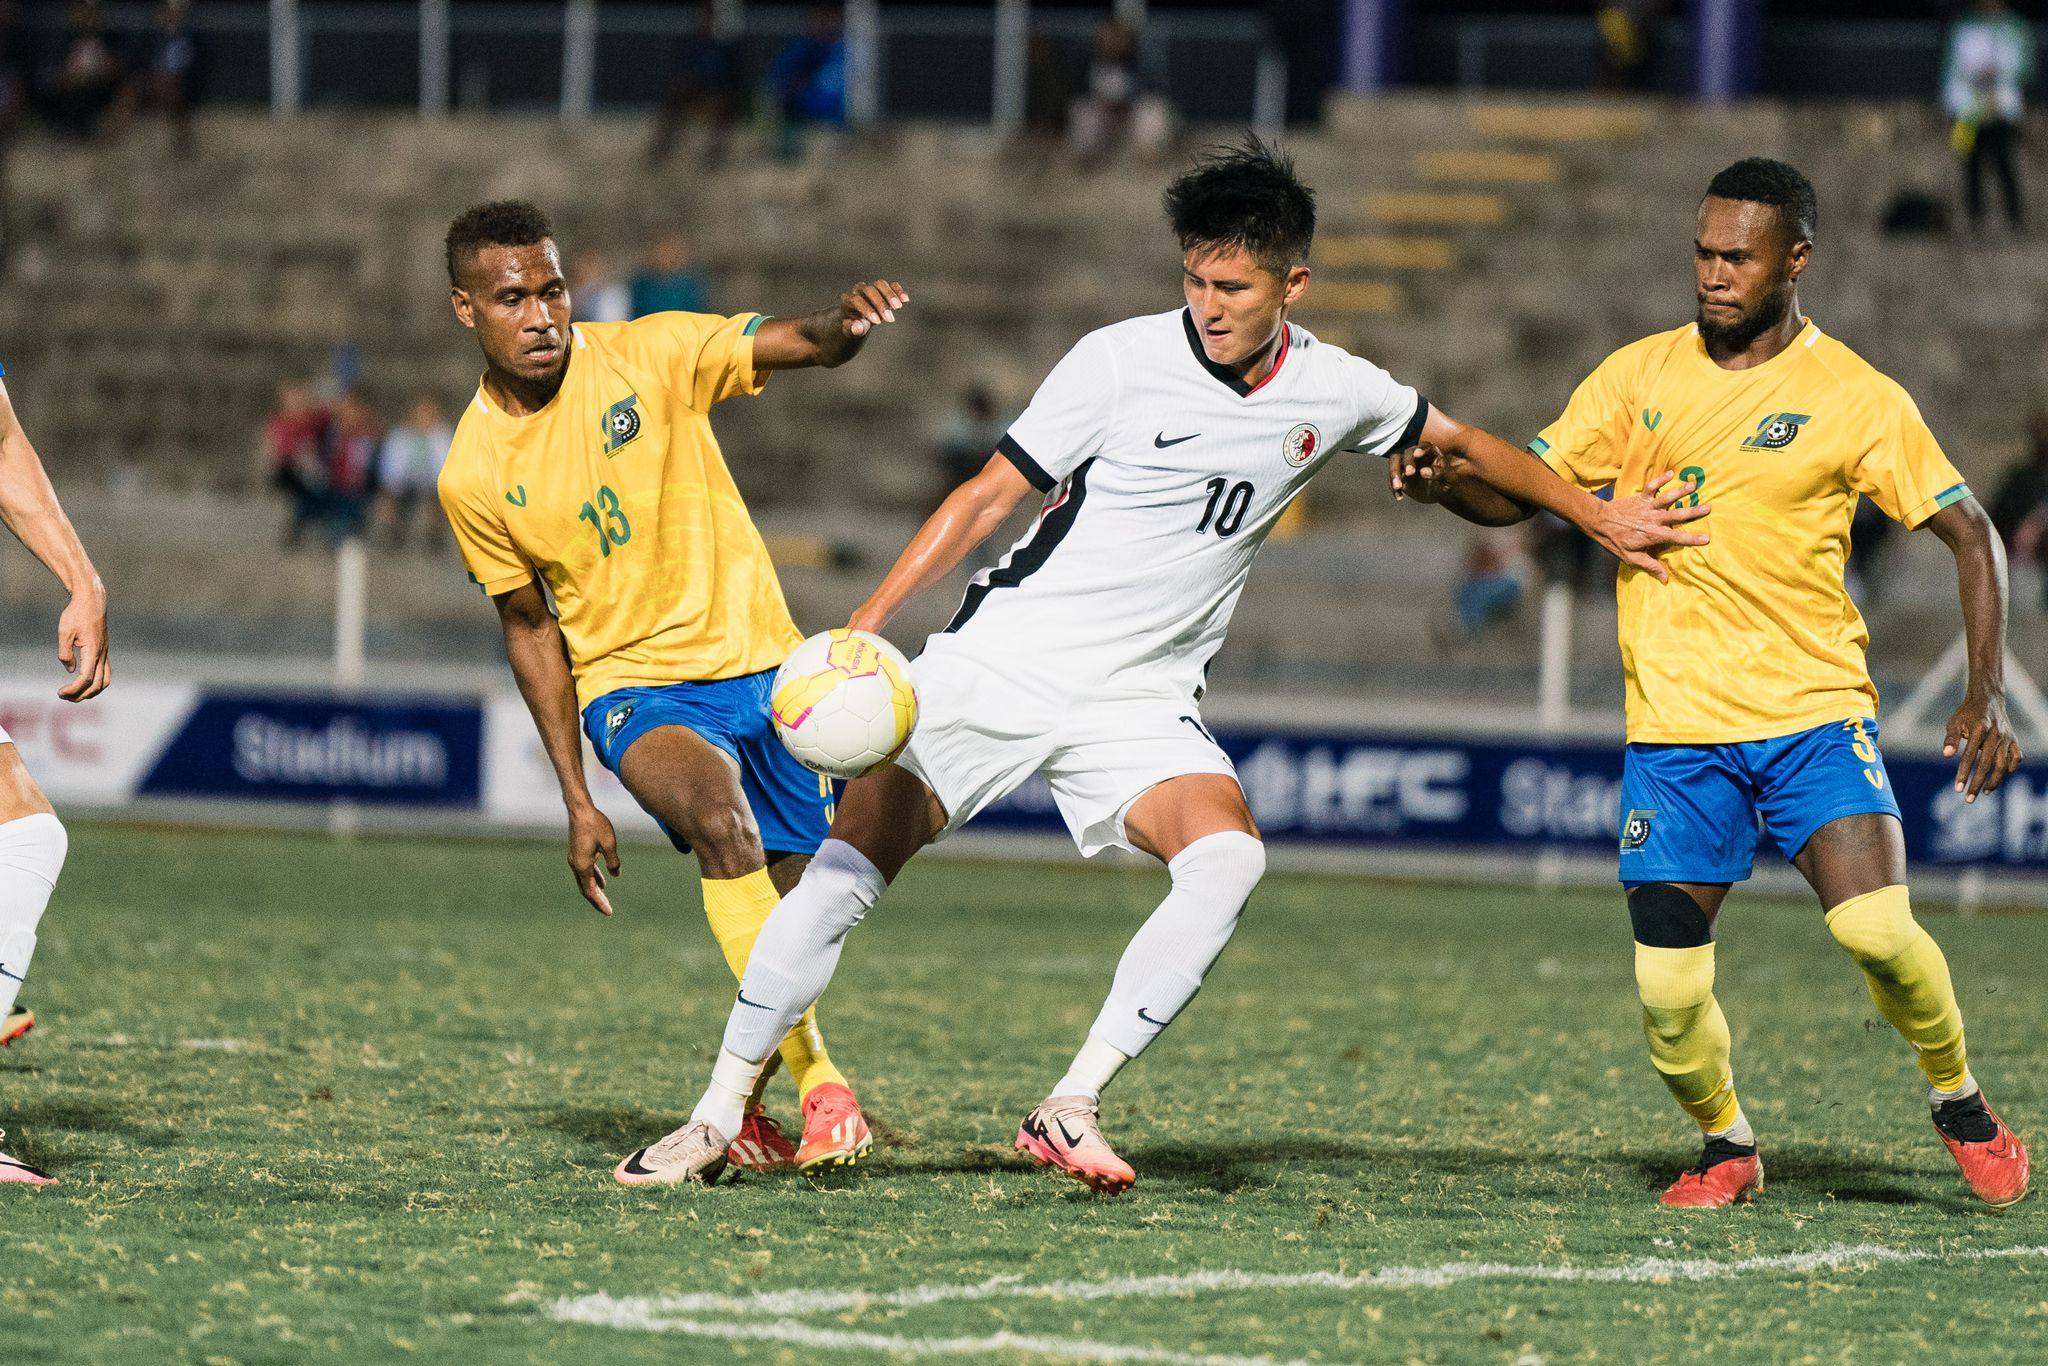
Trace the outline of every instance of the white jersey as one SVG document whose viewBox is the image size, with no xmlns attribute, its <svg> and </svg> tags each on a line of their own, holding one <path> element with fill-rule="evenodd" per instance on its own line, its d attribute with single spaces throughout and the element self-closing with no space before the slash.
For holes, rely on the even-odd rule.
<svg viewBox="0 0 2048 1366">
<path fill-rule="evenodd" d="M 962 654 L 1041 678 L 1066 695 L 1199 696 L 1207 664 L 1220 647 L 1257 551 L 1286 508 L 1327 461 L 1351 452 L 1383 455 L 1418 438 L 1428 403 L 1378 367 L 1289 324 L 1275 367 L 1252 387 L 1208 360 L 1186 309 L 1117 323 L 1085 336 L 1052 370 L 998 448 L 1046 497 L 1037 522 L 998 564 L 976 575 L 951 623 L 926 643 L 932 656 Z"/>
</svg>

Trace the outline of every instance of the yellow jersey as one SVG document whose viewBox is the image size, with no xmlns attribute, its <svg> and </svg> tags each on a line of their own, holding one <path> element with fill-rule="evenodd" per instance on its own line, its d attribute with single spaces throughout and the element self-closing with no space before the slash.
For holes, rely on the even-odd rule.
<svg viewBox="0 0 2048 1366">
<path fill-rule="evenodd" d="M 540 412 L 515 418 L 492 401 L 481 385 L 459 424 L 439 481 L 439 496 L 472 579 L 490 596 L 516 589 L 539 575 L 553 598 L 583 706 L 617 688 L 740 677 L 778 667 L 799 640 L 769 555 L 722 457 L 708 417 L 713 406 L 731 395 L 758 393 L 766 379 L 753 368 L 754 335 L 762 317 L 661 313 L 627 323 L 573 324 L 569 365 L 558 393 Z"/>
<path fill-rule="evenodd" d="M 1636 492 L 1663 471 L 1694 482 L 1712 514 L 1687 526 L 1707 532 L 1711 544 L 1666 551 L 1670 583 L 1622 566 L 1617 581 L 1620 646 L 1627 678 L 1627 736 L 1632 742 L 1718 744 L 1779 737 L 1831 722 L 1876 717 L 1877 694 L 1864 661 L 1869 631 L 1844 585 L 1851 521 L 1860 495 L 1911 528 L 1970 493 L 1902 387 L 1805 319 L 1786 350 L 1749 370 L 1724 370 L 1709 357 L 1695 324 L 1649 337 L 1616 351 L 1578 386 L 1563 414 L 1529 446 L 1558 474 L 1584 488 Z"/>
</svg>

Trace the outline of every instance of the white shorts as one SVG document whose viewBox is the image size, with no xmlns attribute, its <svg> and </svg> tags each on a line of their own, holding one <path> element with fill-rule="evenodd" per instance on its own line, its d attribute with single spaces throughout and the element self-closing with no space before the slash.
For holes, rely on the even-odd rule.
<svg viewBox="0 0 2048 1366">
<path fill-rule="evenodd" d="M 917 727 L 897 763 L 931 788 L 948 816 L 942 838 L 1041 771 L 1047 777 L 1058 809 L 1084 857 L 1111 847 L 1132 848 L 1123 831 L 1125 815 L 1136 799 L 1163 780 L 1193 774 L 1237 775 L 1231 761 L 1205 728 L 1193 700 L 1160 696 L 1076 697 L 1035 678 L 971 656 L 929 650 L 911 663 L 920 709 Z"/>
</svg>

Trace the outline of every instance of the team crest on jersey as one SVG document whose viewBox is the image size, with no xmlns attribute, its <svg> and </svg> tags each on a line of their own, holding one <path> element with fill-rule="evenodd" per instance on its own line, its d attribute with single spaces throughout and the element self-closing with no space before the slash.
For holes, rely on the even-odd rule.
<svg viewBox="0 0 2048 1366">
<path fill-rule="evenodd" d="M 1623 853 L 1643 848 L 1650 835 L 1653 821 L 1658 814 L 1656 810 L 1631 809 L 1627 814 L 1622 830 L 1620 848 Z"/>
<path fill-rule="evenodd" d="M 1301 423 L 1290 429 L 1283 440 L 1283 456 L 1289 465 L 1301 469 L 1311 463 L 1321 449 L 1321 440 L 1318 428 L 1311 423 Z"/>
<path fill-rule="evenodd" d="M 1786 412 L 1773 414 L 1760 420 L 1756 432 L 1742 443 L 1742 448 L 1775 450 L 1785 448 L 1798 436 L 1803 424 L 1811 420 L 1809 415 Z"/>
<path fill-rule="evenodd" d="M 637 410 L 637 395 L 630 395 L 611 406 L 603 417 L 602 428 L 605 441 L 604 454 L 609 457 L 637 437 L 641 430 L 641 417 Z"/>
</svg>

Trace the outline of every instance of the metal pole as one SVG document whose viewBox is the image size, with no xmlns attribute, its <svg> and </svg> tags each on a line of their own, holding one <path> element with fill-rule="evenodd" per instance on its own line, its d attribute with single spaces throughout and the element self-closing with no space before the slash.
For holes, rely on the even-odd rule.
<svg viewBox="0 0 2048 1366">
<path fill-rule="evenodd" d="M 1457 85 L 1462 90 L 1475 90 L 1484 86 L 1488 35 L 1478 20 L 1466 19 L 1457 28 Z"/>
<path fill-rule="evenodd" d="M 367 554 L 361 538 L 352 536 L 340 543 L 336 556 L 335 619 L 335 679 L 337 688 L 344 691 L 360 689 L 365 676 L 365 650 L 367 619 Z"/>
<path fill-rule="evenodd" d="M 1114 0 L 1113 13 L 1117 21 L 1136 31 L 1142 30 L 1147 20 L 1148 0 Z"/>
<path fill-rule="evenodd" d="M 301 64 L 302 38 L 298 0 L 269 0 L 271 108 L 274 117 L 298 113 L 302 105 Z"/>
<path fill-rule="evenodd" d="M 709 0 L 713 35 L 722 40 L 736 40 L 744 34 L 746 21 L 744 0 Z"/>
<path fill-rule="evenodd" d="M 425 118 L 445 115 L 450 109 L 450 75 L 451 45 L 449 0 L 420 0 L 419 27 L 420 57 L 420 112 Z"/>
<path fill-rule="evenodd" d="M 596 0 L 567 0 L 564 10 L 561 116 L 566 120 L 580 121 L 590 118 L 594 103 L 596 31 Z"/>
<path fill-rule="evenodd" d="M 1543 733 L 1555 733 L 1564 729 L 1569 717 L 1570 668 L 1572 648 L 1573 598 L 1570 586 L 1554 582 L 1544 590 L 1541 607 L 1538 695 L 1538 725 Z"/>
<path fill-rule="evenodd" d="M 992 78 L 992 123 L 997 134 L 1006 139 L 1021 132 L 1025 122 L 1028 96 L 1030 0 L 996 0 L 994 19 L 994 60 Z"/>
<path fill-rule="evenodd" d="M 1283 133 L 1286 122 L 1288 70 L 1286 58 L 1278 47 L 1268 43 L 1259 50 L 1255 78 L 1252 121 L 1257 130 L 1270 136 Z"/>
<path fill-rule="evenodd" d="M 866 127 L 878 122 L 881 111 L 881 70 L 880 55 L 882 31 L 878 0 L 847 0 L 844 19 L 847 48 L 847 119 L 853 127 Z"/>
</svg>

